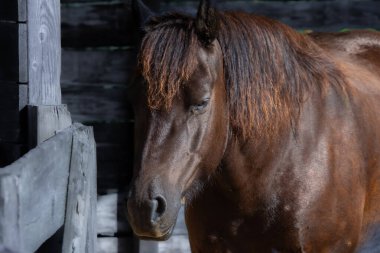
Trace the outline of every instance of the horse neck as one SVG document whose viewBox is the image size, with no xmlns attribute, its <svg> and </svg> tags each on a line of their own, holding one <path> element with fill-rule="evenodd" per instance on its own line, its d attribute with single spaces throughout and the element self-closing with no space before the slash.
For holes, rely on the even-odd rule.
<svg viewBox="0 0 380 253">
<path fill-rule="evenodd" d="M 237 137 L 236 135 L 230 134 L 229 140 L 218 172 L 214 174 L 215 185 L 218 189 L 219 193 L 228 197 L 232 192 L 231 201 L 242 201 L 243 205 L 248 194 L 253 202 L 263 182 L 261 180 L 271 173 L 277 155 L 286 144 L 293 134 L 291 128 L 283 129 L 283 130 L 274 138 L 269 140 L 268 138 L 253 138 L 245 139 Z M 253 204 L 249 206 L 254 206 Z"/>
</svg>

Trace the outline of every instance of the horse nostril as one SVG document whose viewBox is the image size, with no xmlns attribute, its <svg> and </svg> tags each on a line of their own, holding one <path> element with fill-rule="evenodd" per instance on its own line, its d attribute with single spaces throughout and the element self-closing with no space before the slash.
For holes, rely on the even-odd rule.
<svg viewBox="0 0 380 253">
<path fill-rule="evenodd" d="M 164 197 L 160 195 L 159 195 L 153 199 L 152 202 L 153 205 L 152 210 L 152 222 L 156 222 L 158 218 L 159 218 L 165 213 L 167 206 L 167 205 L 166 201 Z"/>
</svg>

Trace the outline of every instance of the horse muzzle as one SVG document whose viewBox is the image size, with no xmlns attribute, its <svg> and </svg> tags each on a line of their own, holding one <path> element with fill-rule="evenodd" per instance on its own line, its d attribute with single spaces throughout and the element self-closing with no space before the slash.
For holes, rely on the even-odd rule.
<svg viewBox="0 0 380 253">
<path fill-rule="evenodd" d="M 158 194 L 151 198 L 141 201 L 140 199 L 139 201 L 132 197 L 128 198 L 127 203 L 127 217 L 130 224 L 135 234 L 140 238 L 146 240 L 167 240 L 171 235 L 175 222 L 178 211 L 177 209 L 174 219 L 170 213 L 174 213 L 170 210 L 169 210 L 167 201 L 165 197 L 159 194 Z"/>
</svg>

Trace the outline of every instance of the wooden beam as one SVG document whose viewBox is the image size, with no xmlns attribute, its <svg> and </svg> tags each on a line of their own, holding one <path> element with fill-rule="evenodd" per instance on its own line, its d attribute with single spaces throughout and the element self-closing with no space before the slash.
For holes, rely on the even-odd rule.
<svg viewBox="0 0 380 253">
<path fill-rule="evenodd" d="M 71 155 L 72 139 L 74 128 L 72 127 L 61 132 L 54 137 L 43 143 L 12 164 L 0 170 L 0 244 L 16 252 L 35 252 L 41 244 L 52 235 L 63 225 L 65 215 L 66 197 Z"/>
<path fill-rule="evenodd" d="M 28 49 L 29 55 L 28 59 L 29 91 L 29 103 L 33 105 L 57 105 L 61 104 L 60 78 L 61 66 L 61 51 L 60 8 L 60 0 L 27 0 L 28 13 L 27 17 L 28 21 Z"/>
<path fill-rule="evenodd" d="M 72 124 L 71 117 L 66 105 L 54 105 L 52 106 L 42 105 L 40 106 L 28 106 L 28 116 L 29 132 L 28 137 L 29 147 L 32 148 L 38 145 L 49 138 L 53 136 L 58 132 L 68 127 Z"/>
<path fill-rule="evenodd" d="M 91 127 L 79 126 L 73 135 L 73 142 L 72 157 L 70 167 L 70 175 L 68 189 L 67 208 L 64 231 L 63 246 L 62 253 L 74 253 L 95 252 L 96 246 L 96 231 L 95 227 L 96 221 L 96 156 L 95 143 L 93 135 L 93 131 Z"/>
</svg>

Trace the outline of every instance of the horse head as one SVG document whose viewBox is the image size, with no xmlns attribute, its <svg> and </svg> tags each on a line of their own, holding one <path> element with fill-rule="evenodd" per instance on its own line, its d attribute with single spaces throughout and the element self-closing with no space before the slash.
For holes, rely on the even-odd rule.
<svg viewBox="0 0 380 253">
<path fill-rule="evenodd" d="M 215 12 L 209 5 L 209 1 L 201 1 L 196 19 L 174 14 L 161 17 L 153 17 L 147 22 L 139 56 L 140 80 L 133 85 L 135 114 L 135 150 L 133 179 L 127 205 L 129 222 L 137 236 L 147 239 L 165 240 L 170 236 L 183 198 L 191 198 L 219 165 L 226 146 L 228 133 L 228 109 L 223 70 L 223 58 L 220 46 L 216 39 L 218 19 Z M 145 13 L 149 13 L 144 5 Z M 140 20 L 146 19 L 140 16 Z"/>
</svg>

